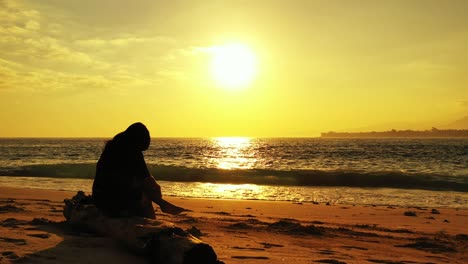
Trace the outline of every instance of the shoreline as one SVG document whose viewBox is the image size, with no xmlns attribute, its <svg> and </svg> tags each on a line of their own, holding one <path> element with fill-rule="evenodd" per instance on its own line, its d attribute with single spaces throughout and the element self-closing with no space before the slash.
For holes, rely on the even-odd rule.
<svg viewBox="0 0 468 264">
<path fill-rule="evenodd" d="M 336 204 L 332 205 L 278 201 L 230 200 L 195 198 L 186 198 L 166 196 L 167 200 L 193 211 L 175 216 L 164 214 L 157 208 L 157 220 L 169 221 L 186 230 L 197 232 L 201 239 L 213 247 L 221 260 L 227 263 L 360 263 L 404 263 L 412 261 L 416 263 L 465 263 L 468 259 L 466 225 L 468 221 L 468 209 L 463 209 L 380 206 L 356 206 Z M 125 251 L 121 246 L 107 238 L 72 231 L 63 226 L 64 218 L 62 214 L 63 199 L 71 198 L 76 192 L 51 190 L 0 187 L 0 263 L 9 263 L 18 259 L 26 263 L 85 263 L 111 262 L 118 263 L 145 263 L 144 258 Z"/>
<path fill-rule="evenodd" d="M 468 192 L 449 191 L 375 187 L 314 186 L 287 186 L 252 184 L 238 184 L 199 182 L 182 182 L 158 180 L 165 195 L 172 197 L 211 199 L 288 202 L 297 202 L 319 204 L 326 204 L 371 206 L 373 205 L 384 206 L 448 208 L 459 209 L 468 209 Z M 6 187 L 72 191 L 73 192 L 80 190 L 91 192 L 92 179 L 60 178 L 19 176 L 0 176 L 0 186 Z"/>
</svg>

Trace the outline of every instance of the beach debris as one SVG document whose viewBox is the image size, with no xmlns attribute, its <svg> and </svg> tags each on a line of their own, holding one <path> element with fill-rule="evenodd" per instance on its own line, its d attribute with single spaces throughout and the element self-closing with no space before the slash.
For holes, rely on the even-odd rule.
<svg viewBox="0 0 468 264">
<path fill-rule="evenodd" d="M 432 209 L 431 212 L 431 214 L 440 214 L 440 212 L 436 209 Z"/>
<path fill-rule="evenodd" d="M 407 216 L 416 217 L 417 216 L 416 212 L 412 211 L 408 211 L 404 212 L 404 215 Z"/>
<path fill-rule="evenodd" d="M 63 213 L 66 219 L 66 223 L 73 228 L 111 237 L 116 240 L 124 244 L 134 252 L 146 255 L 150 259 L 152 263 L 167 264 L 193 264 L 197 263 L 210 264 L 219 264 L 224 263 L 217 259 L 217 256 L 212 247 L 194 236 L 171 223 L 140 217 L 128 217 L 112 218 L 105 215 L 93 204 L 91 196 L 86 196 L 81 190 L 73 198 L 64 200 L 65 204 Z"/>
</svg>

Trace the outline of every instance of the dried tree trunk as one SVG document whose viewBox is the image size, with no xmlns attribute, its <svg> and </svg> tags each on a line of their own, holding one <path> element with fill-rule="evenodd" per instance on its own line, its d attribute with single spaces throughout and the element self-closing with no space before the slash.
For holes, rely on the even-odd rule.
<svg viewBox="0 0 468 264">
<path fill-rule="evenodd" d="M 167 264 L 219 264 L 223 262 L 217 260 L 217 256 L 212 247 L 186 232 L 170 223 L 139 217 L 130 217 L 112 218 L 105 215 L 92 203 L 92 198 L 80 191 L 71 199 L 65 199 L 64 215 L 68 223 L 75 228 L 82 229 L 111 237 L 125 244 L 133 251 L 146 254 L 151 258 L 152 263 Z"/>
</svg>

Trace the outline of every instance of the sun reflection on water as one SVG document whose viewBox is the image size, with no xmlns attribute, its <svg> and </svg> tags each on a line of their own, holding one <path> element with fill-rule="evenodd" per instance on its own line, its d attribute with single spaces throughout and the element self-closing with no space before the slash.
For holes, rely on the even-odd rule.
<svg viewBox="0 0 468 264">
<path fill-rule="evenodd" d="M 264 195 L 265 187 L 263 186 L 251 184 L 224 184 L 204 183 L 200 183 L 198 190 L 203 190 L 203 194 L 212 194 L 210 195 L 216 198 L 231 199 L 264 199 Z"/>
<path fill-rule="evenodd" d="M 255 152 L 253 148 L 253 139 L 246 137 L 219 137 L 217 138 L 213 138 L 212 142 L 216 151 L 210 159 L 209 163 L 214 164 L 217 168 L 229 170 L 234 169 L 252 169 L 257 161 L 255 157 Z"/>
</svg>

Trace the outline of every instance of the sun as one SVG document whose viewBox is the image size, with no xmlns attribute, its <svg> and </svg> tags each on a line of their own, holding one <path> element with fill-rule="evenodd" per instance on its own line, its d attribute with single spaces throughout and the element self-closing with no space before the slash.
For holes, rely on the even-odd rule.
<svg viewBox="0 0 468 264">
<path fill-rule="evenodd" d="M 220 46 L 216 46 L 212 48 L 213 54 L 211 69 L 212 77 L 220 87 L 228 89 L 234 89 L 243 88 L 249 86 L 257 72 L 257 59 L 253 51 L 246 45 L 238 43 L 231 43 Z"/>
</svg>

